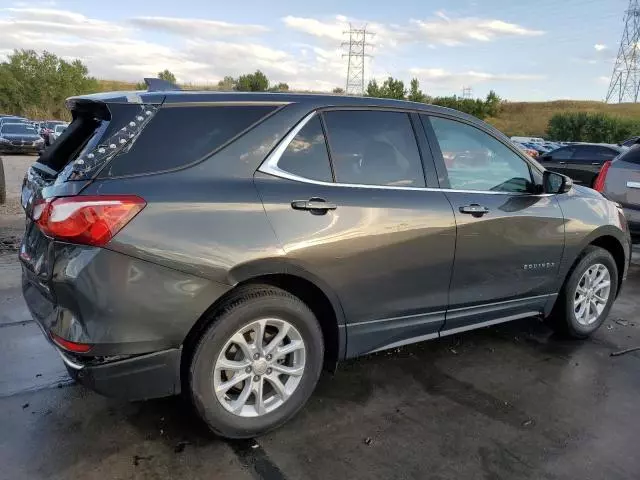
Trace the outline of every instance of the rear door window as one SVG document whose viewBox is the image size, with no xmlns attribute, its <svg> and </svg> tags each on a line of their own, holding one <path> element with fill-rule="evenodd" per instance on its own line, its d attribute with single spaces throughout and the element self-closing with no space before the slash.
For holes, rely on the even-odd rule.
<svg viewBox="0 0 640 480">
<path fill-rule="evenodd" d="M 331 156 L 336 183 L 388 186 L 403 187 L 425 187 L 425 178 L 416 139 L 409 115 L 401 112 L 372 111 L 329 111 L 324 113 Z"/>
<path fill-rule="evenodd" d="M 321 122 L 319 116 L 314 116 L 298 133 L 291 142 L 278 161 L 278 168 L 286 172 L 305 178 L 320 181 L 329 182 L 333 181 L 328 153 L 324 134 L 322 128 Z"/>
<path fill-rule="evenodd" d="M 278 107 L 271 105 L 215 106 L 216 105 L 203 106 L 165 107 L 158 110 L 149 124 L 143 130 L 130 150 L 115 157 L 100 175 L 112 177 L 150 173 L 164 171 L 182 167 L 202 159 L 210 154 L 263 118 Z"/>
</svg>

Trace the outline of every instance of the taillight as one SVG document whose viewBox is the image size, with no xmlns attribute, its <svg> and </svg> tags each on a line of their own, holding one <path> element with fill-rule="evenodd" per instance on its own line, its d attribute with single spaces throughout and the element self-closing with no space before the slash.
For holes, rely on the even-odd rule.
<svg viewBox="0 0 640 480">
<path fill-rule="evenodd" d="M 104 196 L 87 196 L 65 197 L 48 200 L 34 208 L 34 219 L 44 234 L 67 242 L 98 246 L 104 245 L 147 205 L 141 197 L 125 195 L 106 195 Z"/>
<path fill-rule="evenodd" d="M 77 353 L 86 353 L 90 351 L 93 345 L 89 344 L 79 343 L 70 341 L 63 338 L 57 335 L 50 331 L 50 336 L 53 342 L 57 345 L 65 350 Z"/>
<path fill-rule="evenodd" d="M 607 173 L 611 165 L 612 161 L 606 161 L 603 165 L 593 185 L 593 189 L 599 192 L 603 192 L 605 184 L 606 178 Z"/>
</svg>

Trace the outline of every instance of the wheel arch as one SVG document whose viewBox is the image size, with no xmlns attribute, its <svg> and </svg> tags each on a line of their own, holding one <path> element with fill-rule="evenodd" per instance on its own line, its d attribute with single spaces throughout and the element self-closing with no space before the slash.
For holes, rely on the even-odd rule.
<svg viewBox="0 0 640 480">
<path fill-rule="evenodd" d="M 229 274 L 233 287 L 218 299 L 203 313 L 190 330 L 186 336 L 182 346 L 181 376 L 184 380 L 185 368 L 188 368 L 193 351 L 198 340 L 226 302 L 242 286 L 254 284 L 265 284 L 280 288 L 299 298 L 308 305 L 318 320 L 324 337 L 325 347 L 324 369 L 332 372 L 336 369 L 338 362 L 344 359 L 346 350 L 346 332 L 344 314 L 338 298 L 332 290 L 319 279 L 305 270 L 298 267 L 277 262 L 262 262 L 252 265 L 244 265 L 232 270 Z"/>
</svg>

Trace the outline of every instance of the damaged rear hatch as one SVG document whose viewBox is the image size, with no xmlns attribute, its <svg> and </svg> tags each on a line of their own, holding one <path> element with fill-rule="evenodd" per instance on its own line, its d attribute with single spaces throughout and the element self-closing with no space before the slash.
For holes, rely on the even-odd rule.
<svg viewBox="0 0 640 480">
<path fill-rule="evenodd" d="M 33 295 L 27 301 L 34 317 L 41 322 L 55 310 L 56 299 L 51 284 L 56 254 L 56 241 L 45 234 L 38 223 L 49 202 L 61 197 L 76 197 L 116 156 L 129 151 L 146 125 L 151 121 L 164 99 L 163 94 L 142 92 L 124 93 L 109 93 L 70 98 L 66 104 L 74 119 L 58 140 L 45 150 L 40 157 L 28 170 L 23 181 L 21 203 L 26 215 L 26 231 L 20 248 L 19 257 L 23 266 L 23 289 L 26 295 Z"/>
</svg>

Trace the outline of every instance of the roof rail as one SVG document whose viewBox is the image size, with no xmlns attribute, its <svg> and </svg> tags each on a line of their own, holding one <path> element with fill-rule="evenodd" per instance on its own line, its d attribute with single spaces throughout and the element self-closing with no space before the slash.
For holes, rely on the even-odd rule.
<svg viewBox="0 0 640 480">
<path fill-rule="evenodd" d="M 147 86 L 147 90 L 151 92 L 156 91 L 161 91 L 182 90 L 178 86 L 166 80 L 161 79 L 157 78 L 144 78 L 144 82 L 145 82 Z"/>
</svg>

